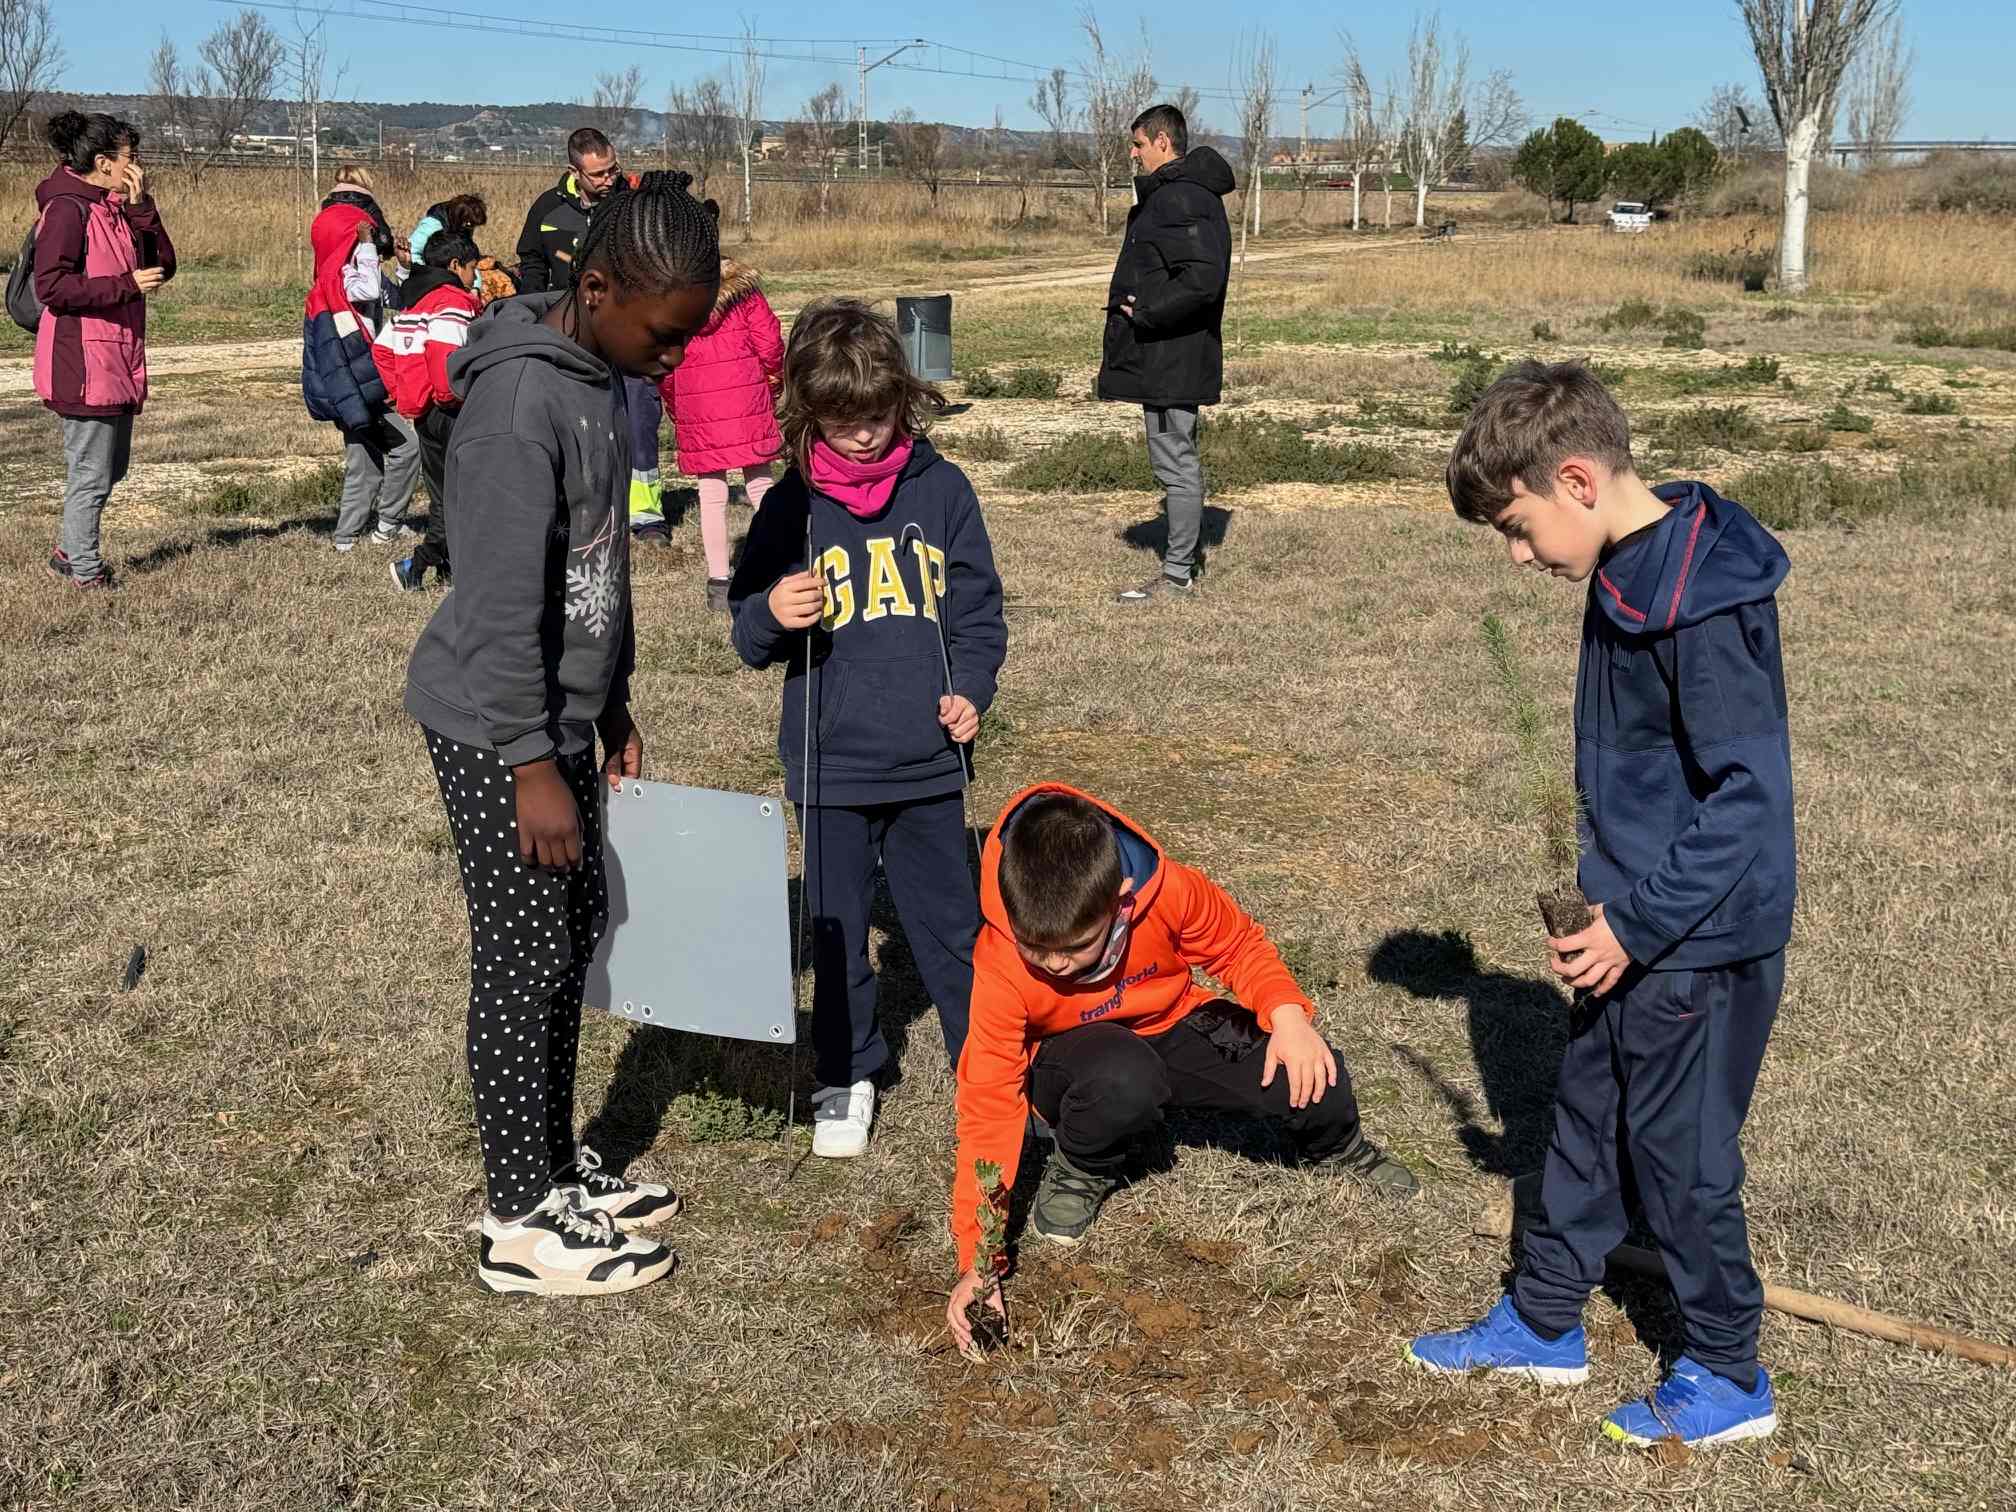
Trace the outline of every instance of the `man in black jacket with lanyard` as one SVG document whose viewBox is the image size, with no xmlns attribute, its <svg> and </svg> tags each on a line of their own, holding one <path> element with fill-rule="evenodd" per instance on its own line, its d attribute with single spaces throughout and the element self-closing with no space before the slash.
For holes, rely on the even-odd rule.
<svg viewBox="0 0 2016 1512">
<path fill-rule="evenodd" d="M 1232 169 L 1211 147 L 1189 148 L 1185 118 L 1173 105 L 1156 104 L 1133 122 L 1131 153 L 1139 171 L 1125 235 L 1109 291 L 1098 392 L 1101 399 L 1137 402 L 1144 407 L 1149 456 L 1165 495 L 1169 538 L 1162 569 L 1144 585 L 1119 594 L 1124 603 L 1190 593 L 1202 520 L 1204 481 L 1196 444 L 1198 408 L 1220 402 L 1222 383 L 1222 321 L 1230 272 L 1231 238 L 1222 198 L 1236 186 Z"/>
<path fill-rule="evenodd" d="M 596 204 L 629 184 L 621 172 L 617 151 L 606 136 L 594 127 L 581 127 L 568 136 L 569 170 L 556 185 L 539 196 L 529 211 L 517 245 L 520 294 L 570 288 L 575 280 L 573 260 Z M 632 474 L 629 494 L 630 524 L 638 539 L 662 540 L 667 535 L 658 467 L 658 433 L 663 408 L 657 386 L 648 380 L 625 377 L 624 384 L 631 431 Z"/>
</svg>

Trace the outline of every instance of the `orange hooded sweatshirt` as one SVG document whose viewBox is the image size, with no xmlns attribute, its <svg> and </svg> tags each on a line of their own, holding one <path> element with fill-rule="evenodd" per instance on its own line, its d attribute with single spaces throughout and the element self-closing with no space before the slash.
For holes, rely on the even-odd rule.
<svg viewBox="0 0 2016 1512">
<path fill-rule="evenodd" d="M 1092 1022 L 1122 1023 L 1141 1036 L 1156 1036 L 1178 1025 L 1193 1009 L 1220 996 L 1192 978 L 1193 967 L 1222 982 L 1271 1034 L 1273 1010 L 1291 1004 L 1313 1016 L 1313 1009 L 1264 932 L 1226 892 L 1197 871 L 1167 858 L 1155 843 L 1120 812 L 1066 785 L 1050 783 L 1030 787 L 1009 800 L 989 835 L 981 871 L 982 928 L 976 943 L 969 1035 L 957 1069 L 957 1151 L 951 1224 L 962 1270 L 970 1267 L 978 1237 L 978 1160 L 999 1164 L 1007 1188 L 1015 1183 L 1028 1114 L 1027 1077 L 1038 1042 Z M 1058 793 L 1087 798 L 1113 818 L 1122 846 L 1123 872 L 1135 882 L 1137 899 L 1124 955 L 1115 970 L 1095 984 L 1066 984 L 1039 973 L 1022 961 L 1007 919 L 999 884 L 1001 837 L 1018 808 L 1037 795 Z"/>
</svg>

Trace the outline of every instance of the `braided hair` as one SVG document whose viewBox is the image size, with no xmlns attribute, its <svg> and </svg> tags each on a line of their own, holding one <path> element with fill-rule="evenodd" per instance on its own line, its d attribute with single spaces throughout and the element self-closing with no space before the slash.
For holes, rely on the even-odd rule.
<svg viewBox="0 0 2016 1512">
<path fill-rule="evenodd" d="M 635 189 L 617 189 L 595 205 L 576 257 L 576 282 L 591 266 L 600 267 L 624 295 L 719 284 L 720 270 L 718 227 L 688 191 L 693 176 L 683 171 L 654 171 L 643 174 Z"/>
</svg>

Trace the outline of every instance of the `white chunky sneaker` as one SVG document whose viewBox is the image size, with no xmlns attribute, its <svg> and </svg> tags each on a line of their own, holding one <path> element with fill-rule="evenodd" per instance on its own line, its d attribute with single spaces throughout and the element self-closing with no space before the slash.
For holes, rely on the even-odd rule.
<svg viewBox="0 0 2016 1512">
<path fill-rule="evenodd" d="M 586 1296 L 620 1293 L 642 1287 L 668 1274 L 676 1263 L 676 1254 L 661 1244 L 621 1234 L 607 1213 L 585 1211 L 579 1187 L 556 1187 L 532 1213 L 510 1222 L 486 1213 L 481 1222 L 479 1281 L 491 1292 Z"/>
<path fill-rule="evenodd" d="M 599 1154 L 589 1146 L 580 1145 L 575 1163 L 560 1174 L 560 1180 L 579 1185 L 583 1195 L 579 1205 L 587 1213 L 606 1213 L 620 1232 L 632 1233 L 673 1218 L 681 1210 L 681 1198 L 666 1185 L 628 1180 L 604 1169 Z"/>
<path fill-rule="evenodd" d="M 865 1151 L 875 1110 L 876 1092 L 872 1081 L 864 1079 L 847 1086 L 821 1088 L 814 1096 L 814 1127 L 813 1154 L 829 1158 L 855 1158 Z"/>
</svg>

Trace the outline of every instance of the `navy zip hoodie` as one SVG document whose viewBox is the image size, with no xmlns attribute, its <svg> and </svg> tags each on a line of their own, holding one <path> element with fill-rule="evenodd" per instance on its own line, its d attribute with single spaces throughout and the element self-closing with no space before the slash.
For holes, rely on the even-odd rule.
<svg viewBox="0 0 2016 1512">
<path fill-rule="evenodd" d="M 809 486 L 795 466 L 767 496 L 755 518 L 729 590 L 735 648 L 751 668 L 786 665 L 778 748 L 787 773 L 786 798 L 818 805 L 863 806 L 935 797 L 961 789 L 961 753 L 937 718 L 938 699 L 946 692 L 935 597 L 942 597 L 953 689 L 984 715 L 992 701 L 1007 642 L 1000 581 L 976 496 L 964 473 L 919 436 L 886 506 L 865 520 Z M 768 593 L 780 578 L 805 569 L 809 514 L 813 554 L 826 581 L 825 617 L 811 635 L 813 720 L 812 780 L 808 794 L 803 771 L 807 632 L 787 632 L 769 609 Z M 928 560 L 932 586 L 921 575 Z"/>
<path fill-rule="evenodd" d="M 1671 507 L 1664 520 L 1624 539 L 1599 567 L 1590 585 L 1576 691 L 1576 781 L 1587 805 L 1590 834 L 1578 877 L 1585 896 L 1603 905 L 1612 930 L 1633 961 L 1660 970 L 1710 969 L 1775 953 L 1788 941 L 1796 891 L 1793 810 L 1786 694 L 1774 593 L 1790 568 L 1784 549 L 1748 512 L 1699 483 L 1675 483 L 1654 490 Z"/>
<path fill-rule="evenodd" d="M 636 649 L 629 588 L 629 437 L 624 388 L 607 365 L 540 320 L 565 294 L 554 293 L 498 301 L 472 323 L 467 341 L 447 362 L 451 387 L 463 399 L 446 459 L 447 490 L 457 503 L 447 522 L 456 582 L 422 634 L 409 664 L 405 708 L 423 725 L 460 743 L 489 748 L 510 766 L 593 749 L 597 722 L 605 712 L 627 708 Z"/>
</svg>

